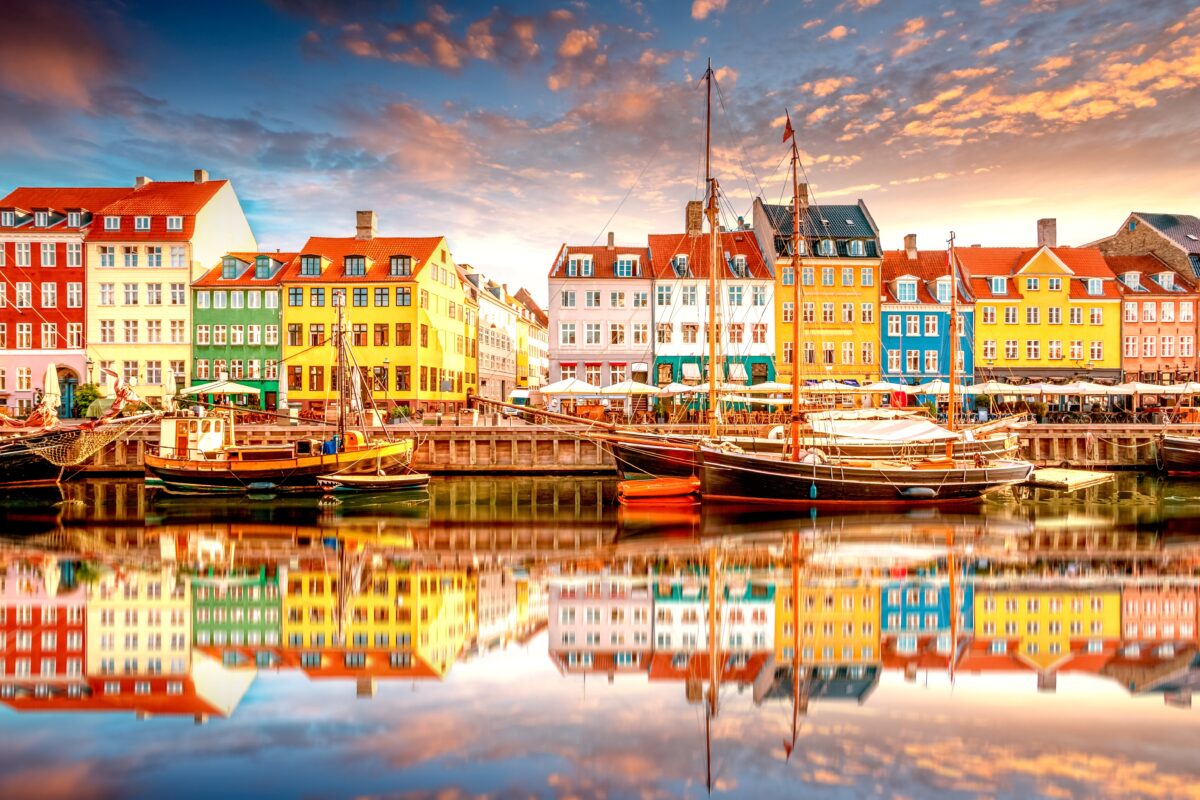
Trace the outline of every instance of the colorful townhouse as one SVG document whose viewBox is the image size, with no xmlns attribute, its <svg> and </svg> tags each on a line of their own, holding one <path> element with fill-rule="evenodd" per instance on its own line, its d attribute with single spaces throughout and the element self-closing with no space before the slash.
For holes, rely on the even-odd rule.
<svg viewBox="0 0 1200 800">
<path fill-rule="evenodd" d="M 648 383 L 655 349 L 652 341 L 653 311 L 651 304 L 652 278 L 649 249 L 643 247 L 617 246 L 611 231 L 606 246 L 581 246 L 562 244 L 548 275 L 550 339 L 550 383 L 573 377 L 600 388 L 632 379 Z"/>
<path fill-rule="evenodd" d="M 624 666 L 649 664 L 644 659 L 652 648 L 653 619 L 653 593 L 645 583 L 620 575 L 593 575 L 552 581 L 548 588 L 549 647 L 552 653 L 562 653 L 568 666 L 583 665 L 586 655 L 603 652 L 614 652 L 617 663 Z"/>
<path fill-rule="evenodd" d="M 265 569 L 253 574 L 234 577 L 223 575 L 201 575 L 191 578 L 193 644 L 228 665 L 252 664 L 258 667 L 274 666 L 277 662 L 275 657 L 282 643 L 282 604 L 278 574 L 270 574 Z"/>
<path fill-rule="evenodd" d="M 706 575 L 698 574 L 692 576 L 660 579 L 654 586 L 654 646 L 657 651 L 680 652 L 709 651 L 709 633 L 710 603 Z M 738 580 L 735 572 L 733 578 L 726 582 L 717 605 L 719 637 L 718 648 L 721 653 L 769 652 L 774 648 L 775 623 L 775 585 Z"/>
<path fill-rule="evenodd" d="M 966 384 L 973 383 L 974 363 L 973 341 L 974 323 L 974 301 L 961 275 L 956 283 L 957 298 L 953 297 L 948 251 L 944 250 L 918 251 L 915 234 L 908 234 L 903 251 L 884 251 L 881 267 L 881 346 L 882 376 L 885 381 L 915 385 L 934 380 L 949 380 L 952 343 L 955 353 L 954 381 Z M 952 324 L 951 317 L 952 299 L 957 303 L 957 320 Z"/>
<path fill-rule="evenodd" d="M 1105 261 L 1118 279 L 1118 286 L 1122 296 L 1122 366 L 1124 380 L 1157 383 L 1187 382 L 1197 374 L 1196 338 L 1197 334 L 1196 310 L 1200 297 L 1197 280 L 1182 276 L 1155 255 L 1106 256 Z"/>
<path fill-rule="evenodd" d="M 1197 615 L 1198 601 L 1197 588 L 1165 585 L 1160 587 L 1131 586 L 1124 589 L 1121 596 L 1122 605 L 1121 624 L 1122 639 L 1129 643 L 1186 642 L 1197 642 Z"/>
<path fill-rule="evenodd" d="M 287 573 L 282 602 L 285 662 L 296 664 L 312 677 L 363 678 L 412 677 L 443 678 L 464 647 L 467 632 L 466 573 L 461 570 L 411 570 L 389 566 L 368 572 L 361 589 L 356 592 L 342 585 L 338 573 L 319 569 L 298 569 Z"/>
<path fill-rule="evenodd" d="M 1200 651 L 1194 643 L 1178 646 L 1172 643 L 1163 643 L 1152 646 L 1133 643 L 1120 648 L 1102 668 L 1100 673 L 1111 678 L 1133 695 L 1162 695 L 1165 706 L 1182 709 L 1191 709 L 1194 695 L 1200 690 Z"/>
<path fill-rule="evenodd" d="M 523 336 L 519 335 L 517 358 L 518 382 L 519 388 L 536 389 L 549 383 L 549 316 L 534 299 L 527 289 L 521 288 L 514 297 L 525 309 L 522 319 L 527 329 Z"/>
<path fill-rule="evenodd" d="M 1107 256 L 1150 255 L 1156 256 L 1183 277 L 1193 281 L 1200 280 L 1200 218 L 1192 215 L 1151 212 L 1131 212 L 1113 235 L 1097 241 L 1088 246 L 1096 246 Z"/>
<path fill-rule="evenodd" d="M 688 204 L 687 227 L 684 233 L 656 234 L 648 236 L 653 282 L 654 383 L 661 386 L 675 381 L 694 385 L 708 379 L 709 343 L 709 294 L 710 270 L 716 269 L 716 350 L 721 370 L 718 379 L 737 384 L 758 384 L 776 379 L 775 351 L 774 281 L 769 266 L 763 258 L 752 230 L 725 231 L 720 234 L 717 265 L 711 263 L 711 237 L 701 229 L 699 202 L 693 201 Z"/>
<path fill-rule="evenodd" d="M 774 347 L 780 372 L 778 380 L 789 382 L 796 363 L 802 380 L 812 383 L 828 379 L 859 384 L 877 381 L 880 376 L 880 271 L 882 256 L 878 228 L 862 199 L 855 205 L 817 205 L 809 203 L 807 183 L 801 185 L 799 254 L 791 253 L 795 213 L 792 205 L 770 205 L 756 197 L 753 208 L 753 228 L 763 253 L 773 260 L 775 327 Z M 800 354 L 793 353 L 795 320 L 801 324 Z M 800 307 L 795 308 L 795 282 L 799 281 Z"/>
<path fill-rule="evenodd" d="M 913 654 L 930 650 L 940 654 L 949 654 L 970 637 L 974 623 L 974 584 L 965 572 L 955 580 L 954 592 L 955 598 L 951 600 L 950 575 L 915 575 L 904 578 L 885 581 L 880 588 L 880 616 L 885 649 L 890 645 L 897 654 Z"/>
<path fill-rule="evenodd" d="M 0 408 L 25 416 L 35 404 L 49 362 L 56 364 L 62 398 L 59 417 L 72 417 L 76 386 L 93 380 L 88 371 L 85 344 L 85 326 L 87 313 L 85 240 L 98 211 L 130 192 L 125 188 L 60 188 L 20 187 L 0 200 Z"/>
<path fill-rule="evenodd" d="M 135 386 L 141 398 L 156 407 L 162 403 L 166 370 L 173 371 L 177 387 L 190 386 L 192 309 L 188 287 L 228 252 L 255 252 L 258 246 L 230 181 L 210 179 L 205 170 L 196 170 L 192 182 L 158 182 L 139 176 L 133 190 L 98 211 L 86 238 L 87 288 L 87 356 L 99 370 L 110 369 Z M 98 383 L 104 373 L 97 371 Z"/>
<path fill-rule="evenodd" d="M 320 416 L 333 409 L 338 395 L 337 352 L 335 338 L 339 307 L 344 309 L 344 326 L 353 357 L 370 388 L 376 406 L 406 406 L 412 411 L 459 409 L 476 390 L 476 308 L 468 302 L 468 284 L 454 265 L 445 237 L 378 237 L 374 211 L 359 211 L 354 237 L 311 237 L 283 271 L 282 284 L 285 298 L 282 378 L 288 402 L 300 405 L 304 416 Z"/>
<path fill-rule="evenodd" d="M 489 279 L 467 264 L 459 265 L 476 290 L 478 305 L 478 393 L 480 397 L 500 401 L 507 401 L 510 391 L 517 385 L 517 313 L 509 302 L 507 287 Z"/>
<path fill-rule="evenodd" d="M 958 247 L 955 252 L 971 280 L 970 293 L 975 299 L 975 380 L 1066 381 L 1084 379 L 1095 382 L 1118 382 L 1122 379 L 1121 342 L 1121 292 L 1116 279 L 1098 248 L 1056 247 L 1053 226 L 1039 225 L 1040 245 L 1036 248 L 988 247 Z"/>
<path fill-rule="evenodd" d="M 975 588 L 974 611 L 975 632 L 973 650 L 983 650 L 992 655 L 1020 659 L 1042 674 L 1051 674 L 1079 653 L 1101 653 L 1112 649 L 1121 637 L 1121 594 L 1115 590 L 1034 589 L 982 586 L 978 584 Z"/>
<path fill-rule="evenodd" d="M 89 676 L 124 678 L 131 680 L 159 680 L 164 677 L 188 675 L 191 667 L 192 639 L 191 629 L 192 611 L 190 584 L 177 576 L 171 568 L 165 567 L 158 570 L 108 574 L 89 587 L 86 611 L 86 670 Z"/>
<path fill-rule="evenodd" d="M 801 664 L 833 667 L 878 663 L 881 651 L 880 592 L 878 585 L 853 584 L 837 585 L 804 584 L 799 587 L 799 619 L 793 605 L 792 586 L 778 585 L 776 593 L 776 623 L 775 652 L 777 661 L 792 663 L 796 653 L 795 646 L 798 636 Z"/>
<path fill-rule="evenodd" d="M 0 694 L 7 698 L 30 696 L 41 698 L 79 693 L 85 690 L 86 591 L 83 586 L 64 586 L 62 565 L 52 559 L 39 566 L 14 560 L 9 562 L 0 576 Z"/>
<path fill-rule="evenodd" d="M 259 389 L 259 396 L 248 399 L 264 409 L 275 410 L 279 405 L 279 374 L 282 355 L 282 292 L 281 283 L 284 267 L 292 261 L 296 253 L 226 253 L 219 264 L 193 283 L 191 289 L 193 358 L 191 376 L 193 386 L 227 378 L 232 381 Z"/>
<path fill-rule="evenodd" d="M 489 568 L 470 572 L 467 579 L 466 605 L 467 609 L 467 639 L 473 639 L 479 648 L 492 648 L 500 645 L 516 632 L 518 623 L 517 606 L 517 582 L 508 570 L 499 568 Z"/>
</svg>

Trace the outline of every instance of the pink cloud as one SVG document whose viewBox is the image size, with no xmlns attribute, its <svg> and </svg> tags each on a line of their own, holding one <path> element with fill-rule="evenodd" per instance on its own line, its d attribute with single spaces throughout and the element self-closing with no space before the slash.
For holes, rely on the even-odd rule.
<svg viewBox="0 0 1200 800">
<path fill-rule="evenodd" d="M 691 15 L 694 20 L 704 20 L 710 15 L 724 11 L 727 5 L 727 0 L 693 0 L 691 11 Z"/>
</svg>

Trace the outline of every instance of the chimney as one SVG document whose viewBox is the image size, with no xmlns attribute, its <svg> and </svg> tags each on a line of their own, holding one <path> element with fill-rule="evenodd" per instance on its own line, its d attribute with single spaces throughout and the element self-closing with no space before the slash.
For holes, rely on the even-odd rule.
<svg viewBox="0 0 1200 800">
<path fill-rule="evenodd" d="M 137 176 L 135 179 L 135 189 L 140 189 L 151 183 L 153 179 L 149 177 L 145 176 Z"/>
<path fill-rule="evenodd" d="M 685 219 L 686 225 L 686 231 L 689 236 L 698 236 L 702 233 L 703 227 L 703 205 L 701 201 L 694 200 L 687 203 Z"/>
<path fill-rule="evenodd" d="M 615 235 L 613 231 L 609 231 L 607 235 L 607 250 L 611 251 L 615 249 Z"/>
<path fill-rule="evenodd" d="M 904 246 L 908 260 L 916 260 L 918 256 L 917 246 L 916 242 L 917 238 L 916 234 L 906 234 L 904 238 Z"/>
<path fill-rule="evenodd" d="M 203 169 L 194 169 L 194 183 L 199 184 L 205 183 L 209 180 L 209 176 L 207 170 Z"/>
<path fill-rule="evenodd" d="M 807 209 L 810 203 L 809 198 L 808 185 L 805 181 L 798 184 L 799 193 L 800 209 Z"/>
<path fill-rule="evenodd" d="M 375 237 L 377 226 L 377 221 L 375 212 L 368 210 L 361 210 L 356 212 L 356 239 L 361 240 L 370 240 Z"/>
<path fill-rule="evenodd" d="M 1038 672 L 1037 688 L 1039 692 L 1048 693 L 1052 693 L 1056 692 L 1057 684 L 1057 671 L 1051 671 L 1049 672 Z"/>
<path fill-rule="evenodd" d="M 1056 222 L 1056 218 L 1045 218 L 1037 220 L 1037 247 L 1057 247 Z"/>
</svg>

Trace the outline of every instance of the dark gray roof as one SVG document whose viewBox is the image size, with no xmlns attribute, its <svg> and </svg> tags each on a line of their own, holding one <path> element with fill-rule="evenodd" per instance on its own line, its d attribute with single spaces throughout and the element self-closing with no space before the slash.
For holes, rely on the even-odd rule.
<svg viewBox="0 0 1200 800">
<path fill-rule="evenodd" d="M 877 684 L 880 677 L 879 665 L 865 665 L 859 666 L 839 665 L 831 667 L 801 666 L 801 679 L 807 684 L 809 699 L 849 699 L 861 703 Z M 793 669 L 789 667 L 777 667 L 773 683 L 766 693 L 767 699 L 790 699 L 793 695 Z"/>
<path fill-rule="evenodd" d="M 838 257 L 849 257 L 848 241 L 852 239 L 865 240 L 865 257 L 875 258 L 880 256 L 878 233 L 869 217 L 858 204 L 808 206 L 801 220 L 801 234 L 809 243 L 808 252 L 814 255 L 817 251 L 812 243 L 820 239 L 832 238 L 837 242 Z M 791 205 L 772 205 L 763 203 L 763 207 L 767 213 L 775 230 L 775 242 L 777 254 L 782 255 L 790 254 L 790 241 L 792 234 L 794 213 Z"/>
<path fill-rule="evenodd" d="M 1190 254 L 1200 254 L 1200 219 L 1195 216 L 1159 213 L 1133 212 L 1136 216 L 1140 218 L 1180 246 Z"/>
</svg>

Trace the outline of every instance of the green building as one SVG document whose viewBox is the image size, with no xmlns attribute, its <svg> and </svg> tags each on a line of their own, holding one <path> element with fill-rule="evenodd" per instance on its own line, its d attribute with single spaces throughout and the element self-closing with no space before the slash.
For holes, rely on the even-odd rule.
<svg viewBox="0 0 1200 800">
<path fill-rule="evenodd" d="M 277 574 L 269 574 L 265 568 L 258 572 L 240 576 L 210 574 L 195 576 L 192 580 L 193 643 L 199 648 L 204 648 L 231 667 L 253 662 L 259 667 L 270 666 L 276 657 L 282 637 L 282 605 Z"/>
<path fill-rule="evenodd" d="M 275 410 L 279 404 L 282 314 L 281 282 L 282 268 L 294 258 L 295 253 L 230 253 L 223 256 L 221 263 L 192 284 L 193 336 L 192 340 L 193 386 L 225 379 L 259 389 L 258 404 L 260 408 Z M 211 403 L 215 398 L 210 395 L 201 399 Z M 245 399 L 252 404 L 255 399 L 251 396 Z"/>
</svg>

